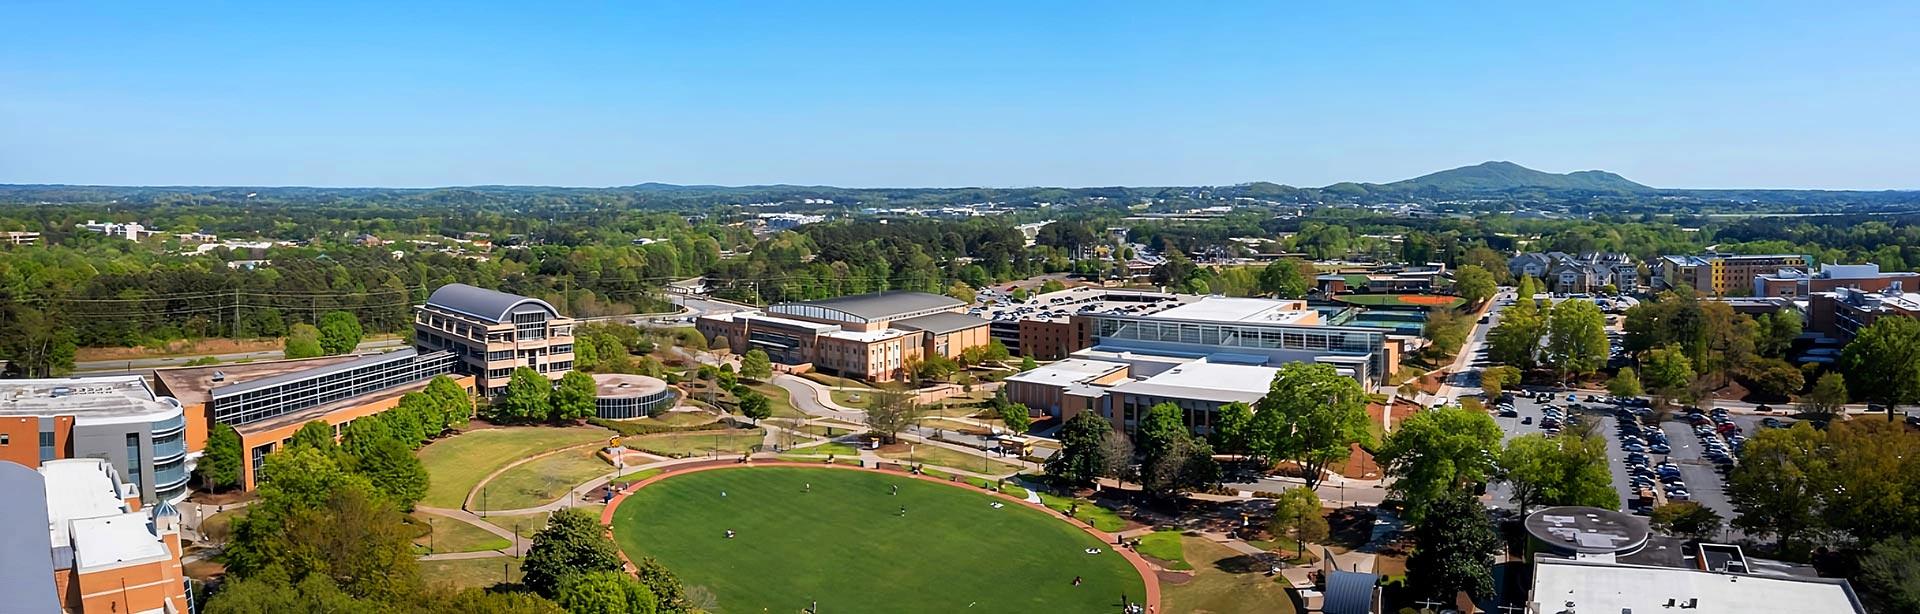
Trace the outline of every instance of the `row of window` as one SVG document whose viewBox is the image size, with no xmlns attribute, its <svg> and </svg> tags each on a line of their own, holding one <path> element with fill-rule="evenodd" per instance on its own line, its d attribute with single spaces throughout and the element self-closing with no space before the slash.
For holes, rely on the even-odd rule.
<svg viewBox="0 0 1920 614">
<path fill-rule="evenodd" d="M 211 401 L 215 421 L 222 424 L 243 425 L 300 410 L 379 391 L 454 372 L 457 359 L 452 353 L 437 352 L 423 356 L 401 356 L 388 360 L 347 370 L 326 373 L 273 386 L 215 398 Z"/>
</svg>

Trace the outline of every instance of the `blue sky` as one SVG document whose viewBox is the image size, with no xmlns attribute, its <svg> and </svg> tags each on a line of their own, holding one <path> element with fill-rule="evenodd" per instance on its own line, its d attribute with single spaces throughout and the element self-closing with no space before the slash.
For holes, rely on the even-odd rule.
<svg viewBox="0 0 1920 614">
<path fill-rule="evenodd" d="M 427 186 L 489 184 L 604 186 L 646 182 L 870 186 L 1205 185 L 1265 180 L 1311 187 L 1346 180 L 1383 182 L 1497 158 L 1553 172 L 1603 168 L 1658 187 L 1920 189 L 1920 2 L 1569 3 L 1016 2 L 910 3 L 789 2 L 577 3 L 136 3 L 11 0 L 0 12 L 0 182 L 177 185 Z"/>
</svg>

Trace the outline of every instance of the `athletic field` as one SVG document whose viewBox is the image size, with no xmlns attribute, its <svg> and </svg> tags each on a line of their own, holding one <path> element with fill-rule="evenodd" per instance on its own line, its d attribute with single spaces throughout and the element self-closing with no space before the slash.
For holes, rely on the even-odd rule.
<svg viewBox="0 0 1920 614">
<path fill-rule="evenodd" d="M 1118 612 L 1122 592 L 1132 601 L 1142 598 L 1145 584 L 1134 568 L 1111 548 L 1076 526 L 1036 510 L 967 488 L 877 472 L 801 467 L 746 467 L 702 471 L 669 477 L 631 493 L 612 516 L 615 540 L 631 559 L 653 556 L 675 571 L 687 586 L 706 586 L 717 596 L 720 613 L 798 612 L 818 602 L 819 612 L 1044 612 L 1064 614 Z"/>
</svg>

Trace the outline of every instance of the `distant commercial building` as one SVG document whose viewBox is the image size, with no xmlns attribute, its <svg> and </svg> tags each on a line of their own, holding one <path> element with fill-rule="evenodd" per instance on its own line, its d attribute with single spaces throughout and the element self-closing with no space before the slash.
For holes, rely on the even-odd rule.
<svg viewBox="0 0 1920 614">
<path fill-rule="evenodd" d="M 181 564 L 180 513 L 166 502 L 144 507 L 135 484 L 122 481 L 122 475 L 105 459 L 81 458 L 48 461 L 35 470 L 10 462 L 0 462 L 0 488 L 8 494 L 0 499 L 0 593 L 6 598 L 0 609 L 10 612 L 66 612 L 76 614 L 147 613 L 183 613 L 192 611 L 188 584 Z"/>
<path fill-rule="evenodd" d="M 969 347 L 989 344 L 988 321 L 961 313 L 967 304 L 954 298 L 927 293 L 892 291 L 819 300 L 776 304 L 761 312 L 747 311 L 706 315 L 696 320 L 696 329 L 712 344 L 725 337 L 728 349 L 741 354 L 751 349 L 764 350 L 775 363 L 791 367 L 816 370 L 881 382 L 903 378 L 906 366 L 932 354 L 953 358 Z"/>
<path fill-rule="evenodd" d="M 174 398 L 186 411 L 188 449 L 195 452 L 203 450 L 213 424 L 231 425 L 242 439 L 241 487 L 252 490 L 267 454 L 283 447 L 301 426 L 315 420 L 331 425 L 336 436 L 353 420 L 395 408 L 403 394 L 424 390 L 434 376 L 448 375 L 469 392 L 475 390 L 472 377 L 457 374 L 458 357 L 443 351 L 421 354 L 411 348 L 382 354 L 332 356 L 320 358 L 155 370 L 155 381 L 162 392 Z"/>
<path fill-rule="evenodd" d="M 86 223 L 77 225 L 80 229 L 129 240 L 138 241 L 157 235 L 159 231 L 151 230 L 138 223 L 118 223 L 108 222 L 104 223 L 90 220 Z"/>
<path fill-rule="evenodd" d="M 571 370 L 574 362 L 573 341 L 574 319 L 562 315 L 550 304 L 542 300 L 461 284 L 448 284 L 435 290 L 424 305 L 415 309 L 415 348 L 422 353 L 446 350 L 458 358 L 457 372 L 473 375 L 484 396 L 497 396 L 505 393 L 512 371 L 518 367 L 529 367 L 555 381 Z"/>
<path fill-rule="evenodd" d="M 1846 288 L 1871 293 L 1878 293 L 1906 287 L 1920 288 L 1920 272 L 1882 272 L 1879 265 L 1870 263 L 1853 265 L 1821 264 L 1818 270 L 1810 273 L 1803 269 L 1787 268 L 1755 275 L 1752 279 L 1754 297 L 1805 298 L 1816 292 L 1831 292 L 1841 288 Z"/>
<path fill-rule="evenodd" d="M 1805 269 L 1809 264 L 1806 256 L 1785 254 L 1767 255 L 1742 255 L 1710 253 L 1702 255 L 1668 255 L 1661 258 L 1658 278 L 1664 288 L 1690 288 L 1703 295 L 1722 295 L 1745 291 L 1750 288 L 1754 277 L 1788 268 Z"/>
<path fill-rule="evenodd" d="M 1817 292 L 1808 297 L 1805 328 L 1842 342 L 1851 341 L 1859 331 L 1882 317 L 1920 318 L 1920 295 L 1906 295 L 1901 288 L 1903 282 L 1893 281 L 1885 292 L 1868 292 L 1842 287 L 1830 292 Z"/>
<path fill-rule="evenodd" d="M 596 416 L 605 419 L 630 419 L 650 416 L 671 407 L 674 398 L 666 383 L 660 379 L 640 375 L 618 374 L 593 374 L 596 385 Z"/>
<path fill-rule="evenodd" d="M 133 487 L 132 495 L 146 502 L 176 501 L 185 497 L 189 477 L 187 423 L 182 406 L 173 398 L 156 394 L 139 375 L 91 378 L 0 380 L 0 460 L 35 468 L 63 459 L 92 458 L 111 463 L 115 476 L 123 476 Z"/>
<path fill-rule="evenodd" d="M 38 232 L 12 231 L 0 232 L 0 245 L 19 246 L 35 245 L 40 241 L 42 234 Z"/>
<path fill-rule="evenodd" d="M 1570 294 L 1593 293 L 1608 285 L 1612 285 L 1622 292 L 1635 291 L 1639 285 L 1638 265 L 1629 254 L 1608 252 L 1590 252 L 1578 254 L 1558 252 L 1520 254 L 1508 260 L 1509 272 L 1515 280 L 1529 276 L 1542 282 L 1548 292 Z"/>
</svg>

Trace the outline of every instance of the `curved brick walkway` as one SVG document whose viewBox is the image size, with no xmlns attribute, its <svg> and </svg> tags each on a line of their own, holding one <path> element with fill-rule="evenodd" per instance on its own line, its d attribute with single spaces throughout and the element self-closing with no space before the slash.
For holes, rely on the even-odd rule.
<svg viewBox="0 0 1920 614">
<path fill-rule="evenodd" d="M 881 469 L 835 464 L 786 462 L 782 461 L 741 463 L 733 461 L 716 461 L 707 463 L 681 465 L 668 468 L 662 473 L 632 484 L 627 490 L 616 495 L 603 510 L 601 521 L 611 537 L 614 512 L 627 496 L 635 490 L 664 479 L 692 472 L 726 469 L 744 469 L 759 466 L 822 468 L 883 473 L 892 476 L 913 478 L 984 493 L 1037 510 L 1080 528 L 1098 539 L 1114 552 L 1120 555 L 1132 565 L 1144 581 L 1146 594 L 1142 603 L 1157 612 L 1160 604 L 1161 592 L 1157 575 L 1143 557 L 1131 550 L 1113 547 L 1116 535 L 1103 532 L 1044 506 L 999 492 L 976 489 L 966 485 L 921 475 Z M 623 550 L 620 555 L 630 573 L 636 570 Z"/>
</svg>

